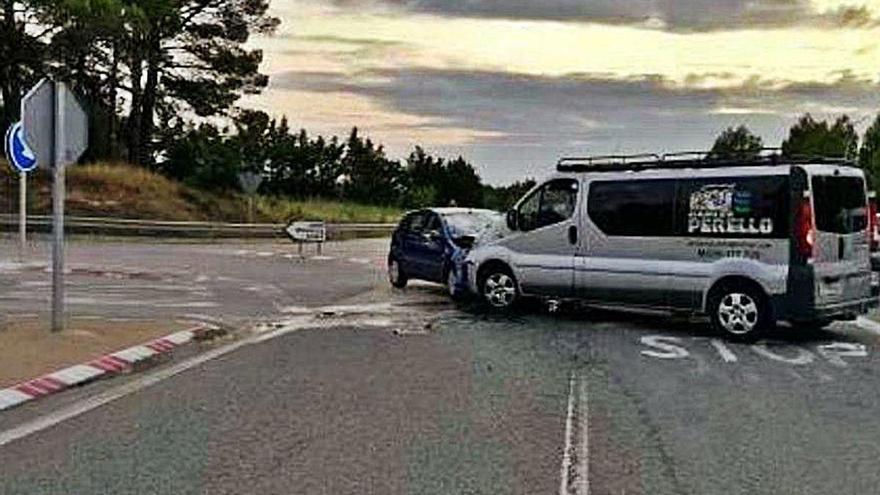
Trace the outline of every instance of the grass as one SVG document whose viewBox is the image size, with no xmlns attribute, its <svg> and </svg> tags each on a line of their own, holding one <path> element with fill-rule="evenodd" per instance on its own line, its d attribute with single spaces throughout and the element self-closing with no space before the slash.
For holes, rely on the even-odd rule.
<svg viewBox="0 0 880 495">
<path fill-rule="evenodd" d="M 247 222 L 249 217 L 247 197 L 237 193 L 205 191 L 191 188 L 148 170 L 126 164 L 99 163 L 69 167 L 67 175 L 67 211 L 70 215 L 163 220 L 194 221 Z M 333 223 L 388 223 L 397 221 L 402 212 L 396 208 L 365 205 L 320 199 L 294 199 L 260 196 L 255 199 L 254 218 L 255 222 L 282 223 L 292 220 L 323 220 Z M 35 214 L 49 214 L 51 207 L 50 176 L 42 170 L 29 178 L 29 211 Z M 0 161 L 0 213 L 16 213 L 18 206 L 18 179 L 5 162 Z"/>
</svg>

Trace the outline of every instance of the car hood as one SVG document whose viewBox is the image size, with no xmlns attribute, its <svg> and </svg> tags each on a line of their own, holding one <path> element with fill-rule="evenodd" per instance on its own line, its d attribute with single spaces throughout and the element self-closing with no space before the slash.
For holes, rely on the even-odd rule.
<svg viewBox="0 0 880 495">
<path fill-rule="evenodd" d="M 504 219 L 500 218 L 497 222 L 492 222 L 487 224 L 473 232 L 456 234 L 455 238 L 466 237 L 474 238 L 473 247 L 490 243 L 505 238 L 511 234 L 511 230 L 508 228 Z"/>
</svg>

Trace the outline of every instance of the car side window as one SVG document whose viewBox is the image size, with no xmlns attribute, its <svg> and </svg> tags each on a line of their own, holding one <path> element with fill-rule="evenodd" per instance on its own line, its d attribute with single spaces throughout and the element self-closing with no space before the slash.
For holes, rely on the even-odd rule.
<svg viewBox="0 0 880 495">
<path fill-rule="evenodd" d="M 442 222 L 440 218 L 437 214 L 431 213 L 425 221 L 425 225 L 424 232 L 429 232 L 433 231 L 442 232 Z"/>
<path fill-rule="evenodd" d="M 535 191 L 520 204 L 519 211 L 519 228 L 523 231 L 529 231 L 562 222 L 570 218 L 574 214 L 578 191 L 578 181 L 571 179 L 561 179 L 548 182 L 539 189 Z"/>
<path fill-rule="evenodd" d="M 404 223 L 404 228 L 406 232 L 411 233 L 418 233 L 422 232 L 425 218 L 423 212 L 410 214 L 405 220 Z"/>
</svg>

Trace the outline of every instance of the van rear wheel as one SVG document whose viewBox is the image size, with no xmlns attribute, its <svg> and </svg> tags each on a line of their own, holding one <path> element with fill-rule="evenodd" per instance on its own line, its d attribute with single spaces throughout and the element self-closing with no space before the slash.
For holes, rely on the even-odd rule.
<svg viewBox="0 0 880 495">
<path fill-rule="evenodd" d="M 770 323 L 770 309 L 763 292 L 744 284 L 733 284 L 715 291 L 709 303 L 709 310 L 713 328 L 718 332 L 733 340 L 742 341 L 754 341 L 766 332 Z"/>
</svg>

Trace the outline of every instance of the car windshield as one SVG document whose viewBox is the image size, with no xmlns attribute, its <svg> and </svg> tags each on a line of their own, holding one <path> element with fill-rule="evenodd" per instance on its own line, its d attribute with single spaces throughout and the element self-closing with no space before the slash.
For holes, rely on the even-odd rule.
<svg viewBox="0 0 880 495">
<path fill-rule="evenodd" d="M 465 236 L 478 236 L 488 229 L 494 228 L 502 223 L 503 218 L 500 213 L 489 211 L 473 211 L 467 212 L 443 215 L 451 234 L 455 238 Z"/>
</svg>

